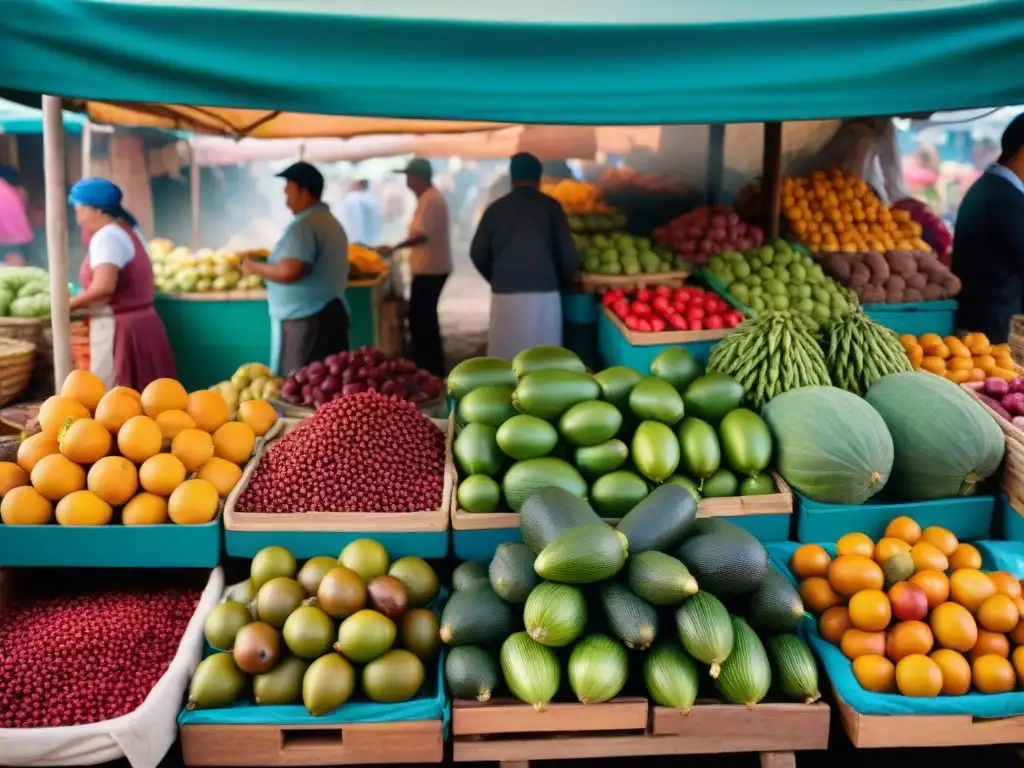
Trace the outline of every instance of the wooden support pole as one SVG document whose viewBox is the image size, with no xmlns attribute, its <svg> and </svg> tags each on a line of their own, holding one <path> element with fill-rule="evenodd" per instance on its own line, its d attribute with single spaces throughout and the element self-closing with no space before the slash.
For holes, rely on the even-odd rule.
<svg viewBox="0 0 1024 768">
<path fill-rule="evenodd" d="M 47 252 L 51 294 L 51 319 L 53 346 L 55 389 L 59 390 L 71 369 L 71 350 L 69 296 L 69 274 L 66 172 L 65 163 L 62 98 L 53 96 L 43 96 L 44 169 L 45 187 Z"/>
<path fill-rule="evenodd" d="M 93 137 L 93 127 L 91 121 L 87 120 L 82 124 L 81 143 L 81 151 L 82 157 L 81 178 L 91 178 Z"/>
<path fill-rule="evenodd" d="M 705 199 L 708 205 L 718 204 L 721 200 L 724 179 L 725 161 L 725 137 L 727 126 L 723 124 L 713 124 L 709 127 L 707 164 L 705 182 Z"/>
<path fill-rule="evenodd" d="M 189 141 L 190 153 L 190 168 L 189 172 L 191 213 L 191 242 L 193 251 L 199 250 L 202 246 L 201 209 L 201 170 L 198 162 L 197 153 L 194 141 Z"/>
<path fill-rule="evenodd" d="M 763 172 L 761 188 L 762 224 L 766 239 L 774 239 L 779 236 L 781 211 L 782 142 L 782 123 L 778 122 L 764 123 L 763 164 Z"/>
</svg>

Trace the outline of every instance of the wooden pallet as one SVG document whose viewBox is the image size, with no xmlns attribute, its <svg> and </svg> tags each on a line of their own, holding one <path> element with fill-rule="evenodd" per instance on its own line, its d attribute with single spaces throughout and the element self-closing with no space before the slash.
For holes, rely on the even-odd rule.
<svg viewBox="0 0 1024 768">
<path fill-rule="evenodd" d="M 858 748 L 887 748 L 975 746 L 1024 743 L 1024 715 L 999 719 L 979 719 L 966 715 L 900 715 L 884 716 L 859 714 L 835 692 L 835 700 L 843 727 L 853 745 Z"/>
<path fill-rule="evenodd" d="M 179 733 L 184 765 L 191 766 L 306 766 L 386 764 L 439 763 L 443 761 L 444 747 L 441 720 L 339 725 L 314 725 L 302 726 L 193 724 L 182 726 Z"/>
<path fill-rule="evenodd" d="M 700 701 L 686 716 L 675 710 L 649 705 L 645 699 L 621 697 L 600 705 L 553 703 L 547 712 L 539 713 L 518 701 L 498 700 L 482 704 L 470 701 L 453 702 L 453 759 L 460 762 L 498 761 L 504 768 L 524 768 L 532 760 L 560 760 L 589 758 L 758 752 L 764 768 L 794 768 L 796 751 L 827 749 L 831 709 L 823 702 L 814 705 L 765 703 L 752 708 Z"/>
</svg>

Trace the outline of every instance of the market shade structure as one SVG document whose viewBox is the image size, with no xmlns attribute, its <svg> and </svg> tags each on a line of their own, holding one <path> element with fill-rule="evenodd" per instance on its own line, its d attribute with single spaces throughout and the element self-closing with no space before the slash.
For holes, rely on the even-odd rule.
<svg viewBox="0 0 1024 768">
<path fill-rule="evenodd" d="M 42 133 L 43 127 L 43 116 L 40 110 L 25 106 L 8 100 L 0 99 L 0 135 L 29 135 Z M 83 116 L 70 112 L 65 112 L 63 117 L 64 132 L 80 134 L 86 120 Z"/>
<path fill-rule="evenodd" d="M 0 86 L 100 101 L 148 114 L 148 125 L 270 137 L 328 135 L 307 115 L 325 113 L 369 118 L 330 128 L 333 135 L 391 132 L 421 133 L 432 126 L 382 122 L 377 118 L 469 121 L 453 130 L 466 131 L 482 121 L 545 124 L 627 124 L 716 123 L 893 114 L 1024 102 L 1024 0 L 862 0 L 856 4 L 807 0 L 651 0 L 626 6 L 614 0 L 521 0 L 513 4 L 455 0 L 441 4 L 399 0 L 17 0 L 17 12 L 0 14 Z M 92 106 L 93 117 L 130 124 L 123 114 Z M 202 110 L 171 105 L 208 105 Z"/>
</svg>

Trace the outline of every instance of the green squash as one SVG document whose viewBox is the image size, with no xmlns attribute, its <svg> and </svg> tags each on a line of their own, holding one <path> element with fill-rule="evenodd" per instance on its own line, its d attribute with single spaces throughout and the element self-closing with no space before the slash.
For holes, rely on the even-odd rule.
<svg viewBox="0 0 1024 768">
<path fill-rule="evenodd" d="M 893 467 L 894 453 L 893 440 L 880 414 L 860 397 L 835 387 L 813 386 L 788 391 L 774 398 L 765 405 L 761 413 L 775 440 L 777 469 L 791 487 L 814 501 L 835 504 L 862 504 L 886 486 Z"/>
<path fill-rule="evenodd" d="M 895 453 L 890 489 L 895 495 L 908 500 L 928 500 L 975 494 L 980 483 L 995 473 L 1003 457 L 1005 442 L 1003 432 L 993 418 L 959 386 L 933 374 L 922 372 L 902 372 L 883 377 L 869 388 L 866 398 L 884 420 L 892 437 Z"/>
</svg>

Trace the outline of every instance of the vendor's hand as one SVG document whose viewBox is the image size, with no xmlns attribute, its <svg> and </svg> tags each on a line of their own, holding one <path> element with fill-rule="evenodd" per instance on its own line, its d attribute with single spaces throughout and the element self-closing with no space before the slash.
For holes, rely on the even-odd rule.
<svg viewBox="0 0 1024 768">
<path fill-rule="evenodd" d="M 393 246 L 387 245 L 382 245 L 375 249 L 380 256 L 385 257 L 389 257 L 394 253 L 395 249 Z"/>
<path fill-rule="evenodd" d="M 243 274 L 248 275 L 257 274 L 257 264 L 255 260 L 249 257 L 246 257 L 242 260 L 241 267 Z"/>
</svg>

